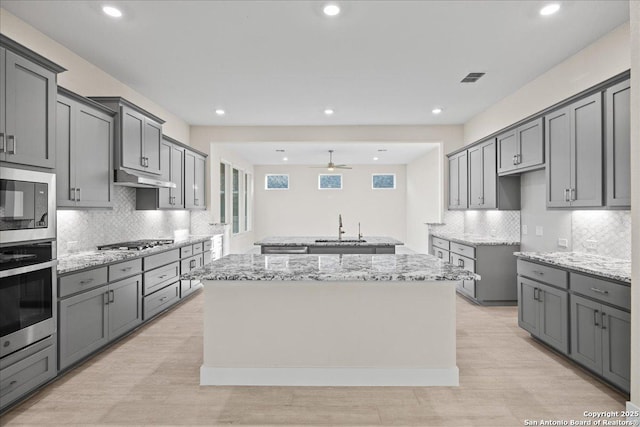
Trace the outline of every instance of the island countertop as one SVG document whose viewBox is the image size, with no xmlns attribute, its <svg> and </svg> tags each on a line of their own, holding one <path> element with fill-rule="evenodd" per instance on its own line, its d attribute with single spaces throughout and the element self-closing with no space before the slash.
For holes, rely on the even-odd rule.
<svg viewBox="0 0 640 427">
<path fill-rule="evenodd" d="M 504 237 L 483 235 L 468 233 L 460 233 L 442 232 L 432 231 L 430 234 L 435 237 L 451 241 L 476 247 L 479 246 L 499 246 L 503 245 L 508 246 L 515 246 L 520 245 L 520 242 L 516 239 Z"/>
<path fill-rule="evenodd" d="M 389 246 L 404 245 L 403 242 L 391 237 L 379 236 L 367 236 L 360 240 L 356 237 L 344 236 L 341 241 L 337 241 L 336 237 L 322 236 L 270 236 L 254 243 L 255 245 L 264 246 L 284 246 L 288 247 L 303 246 L 360 246 L 364 247 L 373 246 L 377 247 L 384 246 Z M 320 242 L 317 240 L 325 240 Z"/>
<path fill-rule="evenodd" d="M 434 256 L 424 254 L 382 255 L 362 255 L 358 254 L 338 255 L 275 255 L 238 254 L 229 255 L 183 275 L 181 279 L 224 281 L 389 281 L 454 281 L 480 279 L 479 275 L 442 261 Z"/>
</svg>

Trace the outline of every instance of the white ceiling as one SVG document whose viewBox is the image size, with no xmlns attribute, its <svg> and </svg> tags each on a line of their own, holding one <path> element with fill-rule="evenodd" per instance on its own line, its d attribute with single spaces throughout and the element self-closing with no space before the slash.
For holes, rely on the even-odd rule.
<svg viewBox="0 0 640 427">
<path fill-rule="evenodd" d="M 235 143 L 219 144 L 228 149 L 234 151 L 252 164 L 259 165 L 326 165 L 329 160 L 328 150 L 334 150 L 333 157 L 334 163 L 351 165 L 366 164 L 406 164 L 435 148 L 439 145 L 434 143 L 400 142 L 379 143 L 367 142 L 352 142 L 312 143 L 308 142 L 300 143 L 293 142 L 281 143 L 266 143 L 262 142 L 248 143 Z M 275 151 L 281 149 L 286 151 L 282 152 Z M 282 159 L 287 156 L 287 161 Z M 378 156 L 378 160 L 373 159 Z"/>
<path fill-rule="evenodd" d="M 338 1 L 344 11 L 333 19 L 322 15 L 323 1 L 109 1 L 123 10 L 124 16 L 116 21 L 101 12 L 102 1 L 25 1 L 3 0 L 1 6 L 193 125 L 360 125 L 383 124 L 461 124 L 629 19 L 628 1 L 561 1 L 561 12 L 544 18 L 537 11 L 548 1 Z M 469 72 L 487 72 L 477 84 L 460 84 L 460 80 Z M 438 117 L 430 113 L 436 105 L 445 109 Z M 331 118 L 322 113 L 327 106 L 336 110 Z M 228 110 L 224 117 L 215 116 L 216 107 Z"/>
</svg>

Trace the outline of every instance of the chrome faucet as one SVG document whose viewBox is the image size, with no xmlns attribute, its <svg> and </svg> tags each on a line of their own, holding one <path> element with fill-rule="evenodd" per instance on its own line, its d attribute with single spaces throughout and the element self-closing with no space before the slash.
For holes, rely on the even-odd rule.
<svg viewBox="0 0 640 427">
<path fill-rule="evenodd" d="M 362 241 L 363 236 L 361 232 L 360 221 L 358 224 L 358 240 L 361 241 Z"/>
<path fill-rule="evenodd" d="M 339 219 L 338 236 L 338 240 L 341 241 L 342 239 L 342 234 L 346 233 L 345 232 L 343 229 L 342 217 L 340 213 L 339 215 Z"/>
</svg>

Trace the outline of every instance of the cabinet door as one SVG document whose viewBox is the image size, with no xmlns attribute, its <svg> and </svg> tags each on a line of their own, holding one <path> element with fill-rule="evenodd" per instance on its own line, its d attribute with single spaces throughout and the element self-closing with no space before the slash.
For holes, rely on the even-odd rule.
<svg viewBox="0 0 640 427">
<path fill-rule="evenodd" d="M 483 173 L 482 182 L 483 184 L 482 207 L 488 209 L 493 208 L 497 208 L 497 188 L 496 181 L 497 177 L 496 160 L 496 147 L 495 143 L 492 139 L 491 141 L 482 145 L 482 153 Z"/>
<path fill-rule="evenodd" d="M 75 125 L 75 133 L 72 148 L 75 153 L 76 201 L 77 206 L 92 207 L 112 207 L 112 173 L 111 156 L 113 145 L 114 121 L 112 117 L 90 107 L 78 103 L 76 109 L 74 117 Z"/>
<path fill-rule="evenodd" d="M 469 181 L 469 197 L 468 204 L 469 208 L 482 208 L 484 203 L 484 189 L 483 180 L 484 176 L 483 165 L 483 149 L 481 145 L 468 150 L 468 157 L 469 163 L 468 167 Z"/>
<path fill-rule="evenodd" d="M 603 145 L 602 122 L 602 96 L 600 92 L 573 104 L 569 107 L 571 111 L 571 148 L 572 152 L 571 159 L 572 182 L 571 191 L 571 205 L 575 207 L 598 207 L 603 205 Z"/>
<path fill-rule="evenodd" d="M 124 167 L 144 171 L 145 169 L 143 155 L 143 145 L 144 141 L 143 137 L 145 117 L 139 113 L 126 107 L 121 107 L 122 132 L 120 144 L 121 164 Z"/>
<path fill-rule="evenodd" d="M 144 143 L 143 156 L 145 157 L 146 163 L 145 171 L 154 174 L 161 174 L 161 163 L 160 156 L 162 137 L 162 125 L 150 119 L 145 118 L 144 125 Z"/>
<path fill-rule="evenodd" d="M 109 339 L 113 339 L 131 330 L 142 322 L 142 276 L 138 275 L 109 285 L 109 300 L 108 311 Z"/>
<path fill-rule="evenodd" d="M 466 209 L 468 206 L 468 188 L 467 184 L 468 180 L 468 157 L 466 151 L 458 155 L 458 172 L 459 194 L 459 207 Z"/>
<path fill-rule="evenodd" d="M 518 147 L 517 168 L 522 169 L 544 164 L 544 150 L 543 127 L 543 120 L 541 118 L 518 127 L 517 132 Z"/>
<path fill-rule="evenodd" d="M 628 80 L 610 88 L 605 92 L 606 118 L 606 165 L 607 171 L 606 176 L 607 206 L 631 206 L 630 185 L 630 132 L 631 128 L 630 119 L 630 81 Z"/>
<path fill-rule="evenodd" d="M 160 163 L 161 179 L 164 181 L 170 181 L 175 182 L 172 178 L 172 150 L 173 144 L 163 140 L 160 149 Z M 171 196 L 172 198 L 172 190 L 168 188 L 160 188 L 158 191 L 158 208 L 172 208 L 173 206 Z"/>
<path fill-rule="evenodd" d="M 516 130 L 511 130 L 497 137 L 498 154 L 497 161 L 498 173 L 503 173 L 516 169 L 516 155 L 518 154 L 517 145 L 517 141 Z"/>
<path fill-rule="evenodd" d="M 9 51 L 5 51 L 5 90 L 3 95 L 5 99 L 5 160 L 9 162 L 55 169 L 55 122 L 54 117 L 56 110 L 56 77 L 54 73 L 28 60 Z"/>
<path fill-rule="evenodd" d="M 626 391 L 630 391 L 630 341 L 631 337 L 630 322 L 630 314 L 626 312 L 610 307 L 603 305 L 601 322 L 602 334 L 603 367 L 602 372 L 603 376 Z"/>
<path fill-rule="evenodd" d="M 56 114 L 56 198 L 58 207 L 71 207 L 75 206 L 75 174 L 72 170 L 72 165 L 75 165 L 75 159 L 72 150 L 72 113 L 74 102 L 66 97 L 58 96 Z"/>
<path fill-rule="evenodd" d="M 448 160 L 449 170 L 449 208 L 457 208 L 459 205 L 459 185 L 458 181 L 459 177 L 458 166 L 458 161 L 457 157 L 453 157 Z"/>
<path fill-rule="evenodd" d="M 199 156 L 196 156 L 195 161 L 195 179 L 194 177 L 195 205 L 196 207 L 202 209 L 206 208 L 205 201 L 205 159 Z"/>
<path fill-rule="evenodd" d="M 6 103 L 5 78 L 0 78 L 0 161 L 4 161 L 6 157 L 5 150 L 6 152 L 6 140 L 5 117 Z M 0 47 L 0 69 L 4 73 L 6 61 L 6 49 Z"/>
<path fill-rule="evenodd" d="M 195 175 L 196 161 L 195 154 L 185 150 L 185 154 L 184 193 L 185 207 L 188 209 L 194 208 L 196 195 L 195 194 Z"/>
<path fill-rule="evenodd" d="M 568 323 L 569 319 L 568 308 L 568 292 L 541 284 L 538 285 L 539 290 L 538 297 L 540 309 L 539 320 L 539 328 L 538 337 L 542 340 L 564 353 L 568 355 L 569 349 L 569 338 Z"/>
<path fill-rule="evenodd" d="M 537 297 L 538 291 L 537 284 L 534 282 L 518 276 L 517 280 L 518 308 L 518 325 L 532 334 L 537 336 L 539 333 L 539 309 Z"/>
<path fill-rule="evenodd" d="M 176 208 L 180 208 L 184 207 L 184 164 L 185 160 L 184 158 L 185 150 L 182 148 L 173 146 L 171 153 L 171 181 L 176 184 L 176 188 L 171 189 L 172 200 L 173 204 L 172 207 Z"/>
<path fill-rule="evenodd" d="M 573 294 L 570 296 L 571 328 L 571 357 L 594 372 L 602 375 L 602 343 L 601 320 L 601 304 L 597 303 L 585 298 Z"/>
<path fill-rule="evenodd" d="M 59 368 L 63 369 L 93 352 L 108 342 L 108 308 L 109 294 L 106 287 L 102 287 L 59 301 L 59 326 L 58 330 L 59 338 Z"/>
<path fill-rule="evenodd" d="M 546 176 L 547 190 L 547 199 L 546 203 L 547 207 L 566 207 L 570 206 L 569 195 L 572 180 L 570 167 L 571 163 L 571 137 L 570 114 L 569 108 L 565 108 L 545 116 L 545 134 L 547 158 Z"/>
</svg>

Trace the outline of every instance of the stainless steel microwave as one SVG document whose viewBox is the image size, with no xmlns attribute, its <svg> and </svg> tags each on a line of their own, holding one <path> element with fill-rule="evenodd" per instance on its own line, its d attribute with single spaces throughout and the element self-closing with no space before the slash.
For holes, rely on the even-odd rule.
<svg viewBox="0 0 640 427">
<path fill-rule="evenodd" d="M 55 174 L 51 173 L 11 168 L 1 166 L 0 171 L 0 244 L 11 243 L 35 240 L 55 239 L 56 233 L 56 219 Z"/>
</svg>

